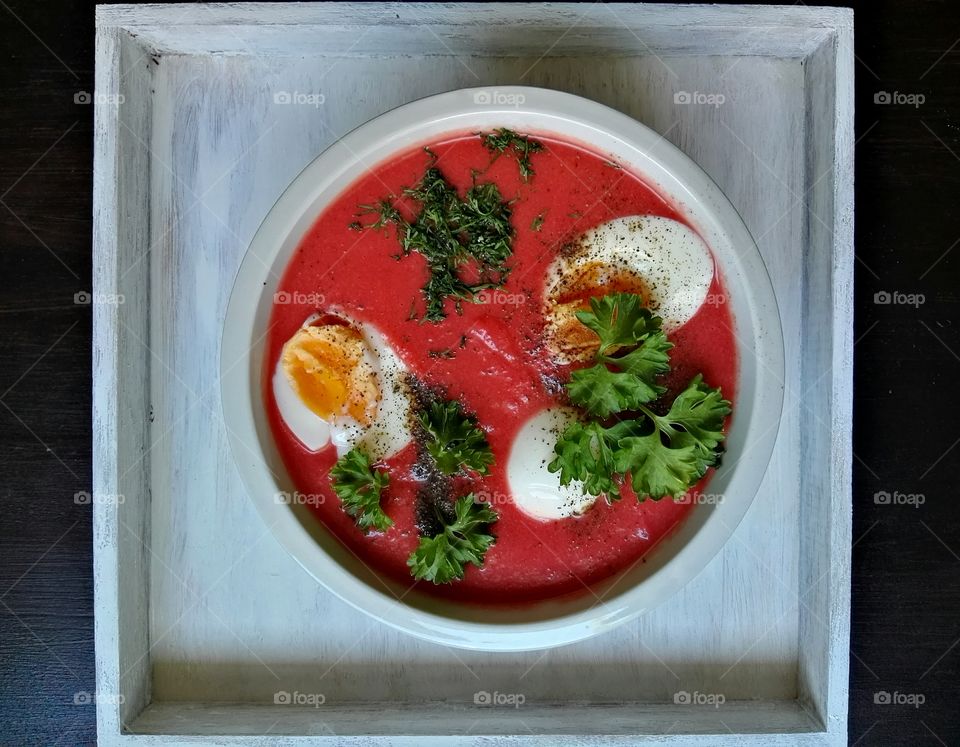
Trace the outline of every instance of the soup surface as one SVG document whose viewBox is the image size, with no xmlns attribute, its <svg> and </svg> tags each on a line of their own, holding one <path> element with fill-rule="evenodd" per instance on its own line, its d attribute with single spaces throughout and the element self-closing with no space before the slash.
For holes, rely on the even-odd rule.
<svg viewBox="0 0 960 747">
<path fill-rule="evenodd" d="M 533 173 L 523 177 L 517 152 L 493 153 L 474 132 L 408 150 L 383 163 L 374 164 L 319 216 L 289 262 L 274 299 L 264 366 L 264 400 L 275 441 L 298 494 L 330 531 L 375 572 L 445 597 L 487 604 L 518 603 L 587 592 L 595 584 L 638 563 L 690 514 L 712 499 L 706 491 L 712 468 L 682 498 L 638 501 L 629 484 L 623 486 L 621 500 L 598 499 L 572 514 L 553 519 L 521 508 L 508 465 L 526 424 L 548 409 L 569 406 L 565 386 L 582 361 L 566 359 L 547 343 L 549 295 L 557 293 L 557 267 L 579 251 L 604 251 L 603 226 L 623 226 L 617 219 L 639 216 L 668 220 L 643 225 L 688 227 L 683 215 L 659 196 L 642 178 L 577 144 L 536 134 L 540 149 L 529 155 Z M 305 326 L 327 324 L 331 318 L 369 333 L 379 358 L 379 376 L 364 374 L 380 388 L 376 407 L 396 407 L 413 421 L 412 431 L 390 432 L 394 447 L 374 464 L 390 478 L 381 498 L 381 508 L 394 524 L 383 531 L 363 531 L 332 488 L 330 473 L 339 456 L 334 440 L 325 445 L 305 444 L 278 401 L 276 385 L 286 344 Z M 422 289 L 429 276 L 426 258 L 416 251 L 403 255 L 397 225 L 372 228 L 378 213 L 366 211 L 386 198 L 409 220 L 417 210 L 416 201 L 404 196 L 404 189 L 417 184 L 432 165 L 463 196 L 474 183 L 494 183 L 509 206 L 513 245 L 505 281 L 460 306 L 447 300 L 442 320 L 425 320 Z M 424 469 L 425 448 L 416 432 L 417 390 L 459 404 L 484 433 L 494 460 L 485 475 L 465 468 L 444 482 L 450 498 L 471 493 L 497 513 L 488 531 L 495 538 L 479 564 L 467 562 L 462 578 L 446 584 L 413 579 L 408 561 L 426 531 L 422 512 L 436 470 Z M 669 372 L 657 378 L 666 390 L 659 398 L 668 403 L 697 373 L 733 403 L 737 373 L 735 336 L 724 284 L 710 257 L 707 293 L 687 318 L 662 318 L 670 343 Z M 655 292 L 663 281 L 608 272 L 595 283 L 604 292 Z M 348 398 L 354 418 L 364 419 L 363 401 Z M 577 265 L 584 273 L 594 266 L 587 262 Z M 360 386 L 354 367 L 350 386 Z M 677 263 L 666 272 L 684 272 Z"/>
</svg>

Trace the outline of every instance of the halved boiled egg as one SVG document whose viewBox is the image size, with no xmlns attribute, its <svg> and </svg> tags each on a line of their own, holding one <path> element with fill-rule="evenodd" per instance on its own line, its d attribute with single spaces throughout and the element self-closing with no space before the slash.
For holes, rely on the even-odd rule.
<svg viewBox="0 0 960 747">
<path fill-rule="evenodd" d="M 645 306 L 662 318 L 664 331 L 678 328 L 692 318 L 706 299 L 714 274 L 713 258 L 706 244 L 692 229 L 677 221 L 660 216 L 644 215 L 617 218 L 599 225 L 585 232 L 561 252 L 548 271 L 545 302 L 546 341 L 554 360 L 564 363 L 590 360 L 597 347 L 596 336 L 576 319 L 576 312 L 589 307 L 589 298 L 619 292 L 635 293 L 643 297 Z"/>
<path fill-rule="evenodd" d="M 561 485 L 559 473 L 550 472 L 547 467 L 555 457 L 554 448 L 559 436 L 570 422 L 578 416 L 572 408 L 557 406 L 547 408 L 537 413 L 524 424 L 514 441 L 507 464 L 507 477 L 514 504 L 523 512 L 534 518 L 542 520 L 560 519 L 584 513 L 595 502 L 596 497 L 585 493 L 582 482 L 574 481 L 565 486 Z"/>
<path fill-rule="evenodd" d="M 357 324 L 339 317 L 312 315 L 284 345 L 274 372 L 272 386 L 280 416 L 299 441 L 311 451 L 317 451 L 332 442 L 340 455 L 361 444 L 372 459 L 383 459 L 396 453 L 411 441 L 410 412 L 411 399 L 404 365 L 376 328 L 366 323 Z"/>
</svg>

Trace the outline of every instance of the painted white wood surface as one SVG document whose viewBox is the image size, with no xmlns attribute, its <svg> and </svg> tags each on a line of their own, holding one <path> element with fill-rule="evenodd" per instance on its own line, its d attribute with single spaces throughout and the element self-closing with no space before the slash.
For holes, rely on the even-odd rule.
<svg viewBox="0 0 960 747">
<path fill-rule="evenodd" d="M 139 301 L 96 317 L 96 491 L 129 493 L 120 513 L 97 506 L 98 688 L 127 697 L 122 708 L 100 707 L 100 734 L 111 735 L 155 699 L 134 730 L 196 734 L 263 733 L 278 718 L 302 734 L 393 733 L 416 713 L 427 733 L 463 733 L 466 718 L 479 722 L 469 733 L 529 733 L 495 730 L 472 696 L 481 690 L 525 695 L 517 723 L 549 704 L 671 703 L 677 691 L 720 693 L 729 701 L 780 701 L 767 716 L 748 704 L 728 705 L 716 713 L 623 705 L 624 726 L 608 726 L 611 713 L 567 708 L 540 713 L 547 732 L 593 734 L 727 732 L 717 722 L 739 712 L 736 731 L 817 731 L 826 720 L 831 732 L 808 739 L 840 742 L 845 729 L 849 515 L 850 153 L 850 100 L 848 60 L 850 17 L 839 11 L 731 9 L 556 6 L 540 11 L 485 7 L 467 12 L 429 6 L 395 8 L 419 35 L 388 33 L 393 9 L 259 6 L 101 8 L 97 89 L 127 92 L 119 117 L 98 107 L 96 289 L 121 288 Z M 631 625 L 597 639 L 546 653 L 502 655 L 456 651 L 419 641 L 375 624 L 317 586 L 277 545 L 250 505 L 234 471 L 218 411 L 218 336 L 233 276 L 260 221 L 295 174 L 338 135 L 401 102 L 456 87 L 510 83 L 542 85 L 585 95 L 628 113 L 679 145 L 721 185 L 756 236 L 774 282 L 785 332 L 787 371 L 784 418 L 770 471 L 753 508 L 723 553 L 679 595 Z M 271 703 L 277 691 L 324 694 L 322 712 L 179 709 L 173 702 Z M 312 23 L 354 28 L 296 35 L 274 50 L 276 25 Z M 724 95 L 723 105 L 676 105 L 678 91 Z M 275 103 L 277 92 L 323 94 L 320 106 Z M 537 19 L 555 33 L 549 53 L 534 32 Z M 377 720 L 358 707 L 379 700 L 385 715 Z M 657 55 L 643 44 L 649 28 L 656 30 Z M 781 55 L 744 57 L 744 53 L 766 54 L 783 35 Z M 584 30 L 561 33 L 585 12 Z M 133 36 L 103 26 L 136 26 Z M 390 720 L 389 708 L 414 705 Z"/>
<path fill-rule="evenodd" d="M 182 739 L 180 744 L 210 744 L 204 737 L 214 734 L 228 736 L 245 735 L 251 723 L 260 723 L 268 715 L 273 726 L 268 736 L 248 740 L 251 745 L 304 744 L 295 735 L 310 733 L 357 734 L 359 738 L 342 740 L 348 744 L 368 744 L 372 726 L 400 736 L 389 741 L 395 747 L 418 747 L 443 728 L 450 736 L 438 744 L 504 745 L 510 737 L 523 739 L 525 745 L 597 745 L 676 744 L 681 736 L 674 732 L 685 731 L 683 744 L 716 747 L 732 732 L 738 734 L 736 743 L 767 747 L 824 744 L 821 736 L 796 732 L 798 723 L 810 728 L 811 719 L 794 700 L 771 703 L 730 703 L 720 709 L 706 708 L 696 714 L 703 718 L 691 719 L 688 706 L 668 704 L 619 703 L 598 705 L 524 706 L 519 709 L 483 709 L 439 703 L 422 709 L 399 708 L 388 705 L 362 705 L 339 709 L 332 717 L 314 708 L 291 709 L 285 706 L 194 706 L 169 703 L 151 706 L 137 725 L 147 736 L 169 732 L 171 722 L 177 722 L 181 734 L 198 735 L 196 739 Z M 583 724 L 603 723 L 597 736 L 583 737 Z M 638 726 L 650 734 L 638 738 Z"/>
<path fill-rule="evenodd" d="M 822 714 L 830 731 L 846 734 L 850 624 L 849 609 L 851 533 L 853 310 L 853 163 L 855 144 L 853 122 L 853 27 L 847 24 L 807 58 L 808 137 L 812 143 L 829 143 L 831 147 L 807 148 L 808 191 L 806 195 L 809 216 L 805 226 L 806 273 L 803 324 L 805 349 L 819 353 L 803 359 L 804 403 L 801 424 L 801 494 L 812 510 L 802 513 L 800 587 L 806 600 L 800 609 L 800 641 L 818 643 L 801 647 L 800 701 Z"/>
<path fill-rule="evenodd" d="M 96 90 L 122 93 L 130 105 L 116 106 L 106 97 L 98 97 L 95 106 L 95 170 L 93 291 L 97 294 L 119 294 L 125 298 L 122 307 L 93 304 L 93 487 L 95 496 L 123 496 L 124 500 L 98 500 L 93 514 L 97 691 L 106 695 L 97 706 L 98 734 L 117 733 L 120 723 L 131 720 L 151 701 L 150 634 L 147 617 L 149 604 L 150 470 L 149 441 L 149 354 L 140 341 L 148 339 L 150 299 L 146 263 L 138 271 L 125 272 L 123 268 L 148 252 L 149 231 L 146 219 L 150 202 L 150 157 L 128 133 L 148 133 L 153 109 L 142 93 L 150 87 L 149 73 L 139 62 L 142 52 L 138 46 L 124 43 L 130 35 L 117 29 L 99 29 L 97 39 Z"/>
</svg>

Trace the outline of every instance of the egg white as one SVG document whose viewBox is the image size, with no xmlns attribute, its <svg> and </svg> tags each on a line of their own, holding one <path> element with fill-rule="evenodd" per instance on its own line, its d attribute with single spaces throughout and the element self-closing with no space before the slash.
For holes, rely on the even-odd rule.
<svg viewBox="0 0 960 747">
<path fill-rule="evenodd" d="M 527 515 L 540 520 L 562 519 L 584 513 L 595 502 L 596 497 L 585 493 L 582 482 L 574 481 L 565 486 L 561 486 L 559 473 L 548 472 L 547 466 L 555 458 L 554 447 L 561 432 L 578 415 L 572 408 L 557 406 L 544 409 L 532 416 L 522 427 L 514 441 L 507 465 L 507 478 L 514 504 Z"/>
<path fill-rule="evenodd" d="M 561 291 L 568 279 L 577 277 L 585 268 L 600 266 L 609 269 L 611 276 L 626 272 L 637 277 L 648 290 L 647 307 L 662 318 L 662 327 L 667 332 L 680 327 L 694 316 L 706 300 L 714 275 L 714 262 L 708 247 L 694 231 L 680 222 L 660 216 L 644 215 L 617 218 L 599 225 L 583 233 L 572 244 L 572 250 L 561 253 L 549 269 L 547 279 L 547 315 L 549 319 L 551 298 Z"/>
<path fill-rule="evenodd" d="M 331 422 L 314 413 L 300 398 L 285 373 L 281 359 L 277 362 L 272 381 L 272 387 L 280 416 L 297 439 L 310 451 L 319 451 L 332 442 L 339 456 L 360 444 L 372 460 L 385 459 L 399 452 L 412 440 L 411 419 L 411 395 L 407 381 L 407 369 L 391 346 L 374 326 L 368 323 L 357 323 L 347 320 L 359 329 L 365 344 L 364 359 L 376 374 L 380 395 L 376 413 L 369 424 L 365 425 L 347 416 L 342 416 Z M 312 314 L 302 326 L 309 326 L 318 316 Z"/>
</svg>

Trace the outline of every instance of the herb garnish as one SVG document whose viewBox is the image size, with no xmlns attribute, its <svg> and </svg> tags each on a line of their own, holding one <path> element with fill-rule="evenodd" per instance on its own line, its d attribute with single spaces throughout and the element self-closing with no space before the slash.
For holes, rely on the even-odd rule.
<svg viewBox="0 0 960 747">
<path fill-rule="evenodd" d="M 426 447 L 441 473 L 449 475 L 454 474 L 464 468 L 485 476 L 495 460 L 484 432 L 477 424 L 476 419 L 465 414 L 457 401 L 442 402 L 434 400 L 419 416 L 420 423 L 427 435 Z"/>
<path fill-rule="evenodd" d="M 503 200 L 497 186 L 492 183 L 474 184 L 461 199 L 457 191 L 445 178 L 438 168 L 430 166 L 416 187 L 404 190 L 404 194 L 420 203 L 421 209 L 412 222 L 405 221 L 391 199 L 383 199 L 375 205 L 360 205 L 365 214 L 375 214 L 377 219 L 366 227 L 378 229 L 390 224 L 396 225 L 403 257 L 415 251 L 426 259 L 430 276 L 421 291 L 426 304 L 424 320 L 437 323 L 446 317 L 446 302 L 452 299 L 459 314 L 463 300 L 473 302 L 481 291 L 502 286 L 510 269 L 506 263 L 512 253 L 513 228 L 510 222 L 511 211 L 509 203 Z M 469 281 L 462 279 L 465 271 L 476 277 Z"/>
<path fill-rule="evenodd" d="M 546 209 L 537 215 L 531 222 L 530 230 L 534 232 L 539 232 L 541 229 L 545 219 Z"/>
<path fill-rule="evenodd" d="M 722 398 L 720 389 L 709 387 L 698 374 L 673 401 L 665 415 L 659 415 L 648 406 L 666 390 L 655 379 L 670 369 L 668 352 L 672 346 L 660 329 L 661 321 L 641 306 L 641 298 L 634 294 L 614 294 L 590 300 L 591 310 L 576 313 L 579 320 L 598 335 L 599 345 L 593 366 L 573 372 L 568 388 L 569 399 L 600 419 L 624 412 L 636 414 L 609 427 L 600 420 L 572 423 L 566 428 L 555 447 L 556 457 L 547 468 L 560 474 L 561 485 L 582 480 L 586 492 L 615 500 L 620 498 L 620 485 L 629 479 L 638 499 L 682 495 L 718 462 L 722 448 L 724 419 L 731 412 L 730 403 Z"/>
<path fill-rule="evenodd" d="M 378 230 L 392 223 L 401 224 L 402 220 L 400 213 L 394 205 L 395 197 L 391 196 L 392 197 L 380 199 L 375 205 L 360 204 L 361 211 L 358 215 L 367 215 L 372 214 L 377 216 L 376 220 L 370 224 L 361 226 L 365 228 L 370 228 Z"/>
<path fill-rule="evenodd" d="M 384 531 L 393 525 L 393 521 L 389 518 L 380 506 L 381 492 L 389 484 L 389 476 L 385 471 L 373 469 L 369 457 L 359 447 L 355 447 L 338 459 L 330 473 L 333 489 L 342 502 L 343 510 L 355 519 L 357 526 L 366 531 L 373 529 Z"/>
<path fill-rule="evenodd" d="M 666 390 L 655 382 L 656 376 L 669 370 L 668 351 L 673 347 L 660 328 L 661 320 L 641 305 L 640 297 L 633 294 L 614 294 L 599 298 L 590 298 L 591 310 L 578 312 L 577 317 L 582 323 L 598 335 L 600 342 L 593 366 L 575 371 L 571 375 L 568 391 L 571 400 L 585 409 L 588 414 L 606 418 L 613 413 L 637 409 L 639 405 L 652 401 Z"/>
<path fill-rule="evenodd" d="M 499 128 L 492 133 L 481 134 L 483 145 L 492 152 L 499 155 L 511 150 L 516 155 L 519 171 L 523 181 L 529 182 L 534 173 L 530 159 L 531 155 L 544 150 L 541 142 L 537 141 L 506 128 Z"/>
<path fill-rule="evenodd" d="M 454 505 L 455 519 L 450 523 L 444 522 L 443 530 L 432 537 L 421 537 L 417 549 L 412 553 L 407 562 L 415 579 L 431 581 L 436 584 L 443 584 L 463 578 L 466 564 L 471 563 L 478 567 L 482 566 L 485 554 L 496 539 L 487 532 L 488 525 L 498 520 L 497 514 L 483 502 L 476 502 L 472 493 L 459 498 Z"/>
<path fill-rule="evenodd" d="M 720 455 L 720 446 L 724 436 L 722 429 L 724 420 L 731 410 L 729 402 L 723 399 L 719 389 L 710 387 L 703 382 L 702 376 L 698 374 L 675 399 L 666 415 L 660 417 L 643 405 L 639 408 L 654 426 L 647 432 L 639 431 L 620 440 L 620 449 L 616 455 L 618 472 L 631 474 L 632 485 L 637 495 L 648 495 L 654 498 L 681 495 L 703 476 L 708 468 L 716 464 Z"/>
</svg>

